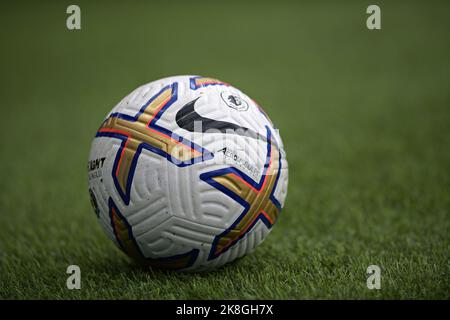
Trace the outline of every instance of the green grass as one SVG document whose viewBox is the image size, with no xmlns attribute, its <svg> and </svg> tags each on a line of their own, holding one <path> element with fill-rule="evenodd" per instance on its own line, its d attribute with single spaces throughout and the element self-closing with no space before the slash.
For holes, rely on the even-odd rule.
<svg viewBox="0 0 450 320">
<path fill-rule="evenodd" d="M 161 4 L 78 1 L 82 10 L 82 31 L 70 32 L 65 27 L 67 0 L 59 3 L 1 3 L 0 12 L 1 167 L 0 177 L 0 299 L 142 298 L 147 299 L 224 299 L 385 298 L 426 298 L 449 299 L 450 143 L 450 79 L 449 4 L 445 2 L 422 3 L 377 1 L 382 10 L 382 31 L 368 31 L 365 26 L 367 2 L 309 2 L 305 4 L 270 2 L 257 5 L 234 3 L 186 2 Z M 180 274 L 140 269 L 125 257 L 103 233 L 90 206 L 87 185 L 86 163 L 91 140 L 102 119 L 116 103 L 138 85 L 163 77 L 177 74 L 202 74 L 225 80 L 242 89 L 262 105 L 280 129 L 287 152 L 290 174 L 288 198 L 279 221 L 266 241 L 252 254 L 215 272 L 202 274 Z M 66 290 L 66 267 L 75 263 L 82 268 L 82 291 Z M 382 290 L 368 290 L 366 286 L 366 267 L 377 263 L 382 269 Z"/>
</svg>

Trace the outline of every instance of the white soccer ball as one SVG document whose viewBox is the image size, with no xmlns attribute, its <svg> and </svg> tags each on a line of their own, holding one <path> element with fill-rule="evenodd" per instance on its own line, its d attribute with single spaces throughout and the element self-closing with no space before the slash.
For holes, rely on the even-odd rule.
<svg viewBox="0 0 450 320">
<path fill-rule="evenodd" d="M 111 239 L 127 254 L 142 264 L 158 268 L 181 270 L 204 270 L 214 268 L 248 254 L 265 238 L 276 221 L 286 198 L 288 181 L 288 167 L 282 142 L 278 131 L 258 104 L 242 92 L 228 84 L 215 79 L 198 76 L 176 76 L 155 81 L 137 88 L 112 109 L 99 128 L 92 143 L 88 164 L 91 201 L 101 225 Z"/>
</svg>

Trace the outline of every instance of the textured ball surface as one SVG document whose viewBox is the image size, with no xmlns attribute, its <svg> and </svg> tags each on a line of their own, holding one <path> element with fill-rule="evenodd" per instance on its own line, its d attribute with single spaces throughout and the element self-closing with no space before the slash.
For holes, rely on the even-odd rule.
<svg viewBox="0 0 450 320">
<path fill-rule="evenodd" d="M 91 202 L 103 228 L 111 239 L 127 254 L 139 262 L 152 267 L 179 270 L 205 270 L 220 266 L 252 251 L 267 235 L 276 221 L 286 198 L 288 179 L 288 165 L 279 133 L 261 107 L 239 90 L 226 83 L 211 78 L 196 76 L 177 76 L 163 79 L 141 86 L 124 98 L 108 115 L 98 130 L 92 143 L 88 165 Z"/>
</svg>

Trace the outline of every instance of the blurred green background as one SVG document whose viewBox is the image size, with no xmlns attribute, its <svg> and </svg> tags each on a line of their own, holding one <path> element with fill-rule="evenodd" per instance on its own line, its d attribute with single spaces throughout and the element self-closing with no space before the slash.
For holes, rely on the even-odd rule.
<svg viewBox="0 0 450 320">
<path fill-rule="evenodd" d="M 82 30 L 70 32 L 66 27 L 66 7 L 73 2 L 17 2 L 0 3 L 0 94 L 1 98 L 0 245 L 0 298 L 56 298 L 229 299 L 241 298 L 290 299 L 317 298 L 424 298 L 449 299 L 450 133 L 450 6 L 449 2 L 376 1 L 381 8 L 382 30 L 370 31 L 366 27 L 368 1 L 244 2 L 181 1 L 161 2 L 130 1 L 126 2 L 80 1 Z M 290 168 L 289 191 L 285 209 L 268 239 L 251 255 L 215 272 L 204 274 L 178 274 L 140 269 L 125 257 L 102 232 L 89 203 L 86 167 L 90 143 L 102 119 L 117 102 L 137 86 L 164 77 L 179 74 L 198 74 L 219 78 L 241 89 L 260 103 L 277 125 L 284 140 Z M 66 269 L 69 264 L 80 265 L 82 272 L 82 290 L 70 291 L 66 287 Z M 366 267 L 372 264 L 380 265 L 382 272 L 381 290 L 369 290 L 366 286 Z"/>
</svg>

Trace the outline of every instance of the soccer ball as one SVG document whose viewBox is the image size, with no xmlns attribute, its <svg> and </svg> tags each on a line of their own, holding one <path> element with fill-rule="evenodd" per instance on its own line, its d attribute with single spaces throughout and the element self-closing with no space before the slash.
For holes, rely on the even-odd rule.
<svg viewBox="0 0 450 320">
<path fill-rule="evenodd" d="M 288 167 L 282 142 L 278 131 L 261 107 L 246 95 L 229 84 L 215 79 L 198 76 L 176 76 L 155 81 L 138 88 L 123 99 L 107 116 L 98 130 L 92 144 L 88 163 L 89 191 L 95 212 L 102 227 L 117 246 L 138 262 L 156 268 L 180 270 L 206 270 L 214 268 L 248 254 L 266 237 L 277 219 L 286 197 L 288 180 Z"/>
</svg>

